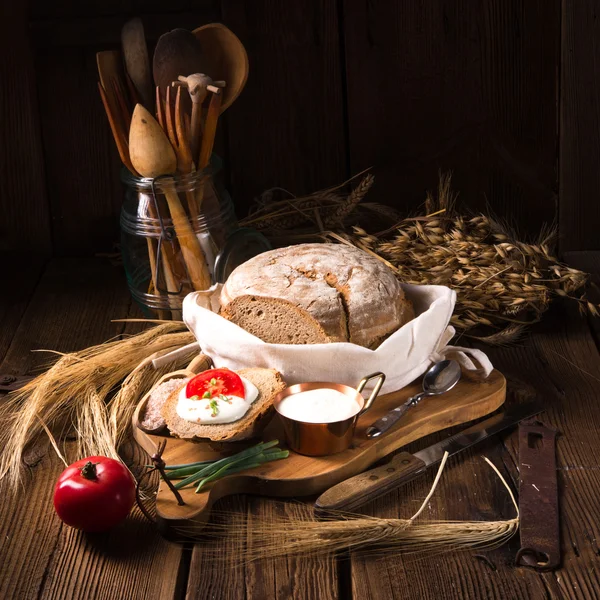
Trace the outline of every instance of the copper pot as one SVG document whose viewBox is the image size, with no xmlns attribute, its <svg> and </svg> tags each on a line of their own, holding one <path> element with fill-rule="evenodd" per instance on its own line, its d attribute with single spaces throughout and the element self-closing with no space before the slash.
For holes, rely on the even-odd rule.
<svg viewBox="0 0 600 600">
<path fill-rule="evenodd" d="M 377 372 L 362 379 L 356 389 L 346 385 L 328 382 L 315 382 L 292 385 L 277 395 L 274 402 L 274 406 L 283 424 L 287 442 L 290 448 L 300 454 L 312 456 L 321 456 L 333 454 L 346 450 L 351 446 L 357 419 L 371 407 L 379 392 L 385 380 L 385 374 Z M 356 402 L 361 408 L 355 415 L 344 420 L 326 423 L 315 423 L 296 420 L 279 413 L 279 407 L 284 398 L 302 392 L 324 388 L 333 389 L 346 395 Z M 370 379 L 377 379 L 375 386 L 366 402 L 361 392 Z"/>
</svg>

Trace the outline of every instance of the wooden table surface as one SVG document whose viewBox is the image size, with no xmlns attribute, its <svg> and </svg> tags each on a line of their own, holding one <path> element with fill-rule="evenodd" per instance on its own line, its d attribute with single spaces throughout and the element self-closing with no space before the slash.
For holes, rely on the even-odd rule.
<svg viewBox="0 0 600 600">
<path fill-rule="evenodd" d="M 436 555 L 425 559 L 391 553 L 385 559 L 354 554 L 344 560 L 284 559 L 242 566 L 225 540 L 217 542 L 227 560 L 216 562 L 206 555 L 202 544 L 175 545 L 164 541 L 138 511 L 109 534 L 88 536 L 61 524 L 51 508 L 52 489 L 62 465 L 44 441 L 25 454 L 29 474 L 26 486 L 13 498 L 0 485 L 0 598 L 168 599 L 173 598 L 289 599 L 504 598 L 595 598 L 600 596 L 600 436 L 600 385 L 600 322 L 580 317 L 572 304 L 560 303 L 520 344 L 488 351 L 493 362 L 509 378 L 509 401 L 538 395 L 548 407 L 542 421 L 562 432 L 557 443 L 563 565 L 557 572 L 542 574 L 513 566 L 519 537 L 495 551 Z M 0 374 L 28 374 L 40 368 L 49 356 L 30 351 L 39 348 L 73 351 L 140 328 L 110 320 L 139 314 L 128 295 L 122 270 L 101 259 L 56 259 L 48 264 L 17 268 L 5 265 L 3 283 L 8 291 L 0 305 Z M 496 519 L 514 516 L 508 495 L 481 457 L 488 456 L 514 484 L 517 480 L 515 432 L 493 439 L 450 460 L 439 487 L 428 508 L 427 519 Z M 429 474 L 363 508 L 365 513 L 388 517 L 408 517 L 418 508 L 429 489 L 434 473 Z M 309 510 L 301 505 L 257 497 L 237 497 L 224 502 L 222 508 L 267 516 Z M 600 254 L 580 253 L 567 256 L 570 263 L 600 272 Z M 412 444 L 408 449 L 413 452 L 448 435 L 442 432 Z"/>
</svg>

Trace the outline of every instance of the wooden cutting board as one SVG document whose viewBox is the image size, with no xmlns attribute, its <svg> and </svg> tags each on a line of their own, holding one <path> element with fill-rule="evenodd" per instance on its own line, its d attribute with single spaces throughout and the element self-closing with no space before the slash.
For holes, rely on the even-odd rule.
<svg viewBox="0 0 600 600">
<path fill-rule="evenodd" d="M 157 514 L 161 530 L 166 533 L 193 522 L 197 533 L 209 518 L 212 505 L 223 496 L 241 493 L 248 493 L 268 496 L 295 497 L 319 494 L 334 485 L 365 470 L 390 453 L 415 440 L 437 431 L 483 417 L 500 407 L 505 400 L 506 384 L 504 376 L 496 369 L 485 382 L 463 380 L 452 390 L 443 396 L 427 398 L 409 411 L 396 426 L 378 438 L 368 440 L 364 432 L 370 424 L 390 410 L 421 390 L 419 381 L 397 392 L 378 397 L 371 409 L 360 418 L 357 424 L 353 447 L 336 455 L 321 457 L 308 457 L 291 452 L 288 458 L 213 482 L 206 490 L 196 494 L 194 486 L 180 491 L 186 505 L 179 506 L 172 493 L 164 483 L 160 484 L 156 502 Z M 226 456 L 222 451 L 225 446 L 229 455 L 257 442 L 246 444 L 221 444 L 217 450 L 206 443 L 194 443 L 164 436 L 149 434 L 134 426 L 134 435 L 139 444 L 150 454 L 155 453 L 159 441 L 166 439 L 167 443 L 163 456 L 167 464 L 182 464 Z M 274 417 L 261 436 L 265 442 L 277 438 L 285 448 L 283 431 L 278 416 Z"/>
</svg>

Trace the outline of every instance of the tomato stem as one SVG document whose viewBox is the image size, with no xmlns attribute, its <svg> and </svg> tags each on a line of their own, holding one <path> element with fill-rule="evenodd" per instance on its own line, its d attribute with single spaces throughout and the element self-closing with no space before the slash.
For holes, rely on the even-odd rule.
<svg viewBox="0 0 600 600">
<path fill-rule="evenodd" d="M 97 479 L 97 474 L 96 465 L 100 463 L 93 463 L 89 461 L 83 466 L 85 467 L 80 468 L 81 476 L 89 480 L 93 480 Z"/>
</svg>

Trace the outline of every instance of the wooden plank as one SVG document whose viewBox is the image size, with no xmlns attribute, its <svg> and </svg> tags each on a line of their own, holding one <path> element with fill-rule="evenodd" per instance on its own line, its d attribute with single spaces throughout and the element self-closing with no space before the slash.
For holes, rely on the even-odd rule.
<svg viewBox="0 0 600 600">
<path fill-rule="evenodd" d="M 37 48 L 41 49 L 67 47 L 98 47 L 102 49 L 117 48 L 120 44 L 122 25 L 134 15 L 142 17 L 146 38 L 151 44 L 157 40 L 160 35 L 174 28 L 181 27 L 192 30 L 206 23 L 218 21 L 218 4 L 208 0 L 182 11 L 179 11 L 162 2 L 160 6 L 153 7 L 148 2 L 134 11 L 126 11 L 123 6 L 117 11 L 104 10 L 90 11 L 86 4 L 76 4 L 84 10 L 79 14 L 75 9 L 68 9 L 64 16 L 60 16 L 57 10 L 50 18 L 36 19 L 31 22 L 31 29 L 34 35 L 34 42 Z"/>
<path fill-rule="evenodd" d="M 28 451 L 26 459 L 32 475 L 24 493 L 13 499 L 8 499 L 6 490 L 2 490 L 4 501 L 0 507 L 0 598 L 167 598 L 174 597 L 182 554 L 181 548 L 164 542 L 138 512 L 110 533 L 87 536 L 61 524 L 51 507 L 52 488 L 63 466 L 43 442 Z M 123 324 L 111 323 L 111 319 L 121 318 L 130 311 L 131 302 L 122 270 L 100 261 L 86 260 L 61 260 L 50 263 L 26 311 L 1 368 L 21 373 L 33 372 L 47 361 L 47 355 L 29 352 L 36 347 L 70 351 L 108 339 L 122 332 Z"/>
<path fill-rule="evenodd" d="M 280 186 L 297 195 L 342 182 L 346 175 L 344 119 L 337 4 L 332 0 L 317 3 L 306 0 L 290 3 L 267 0 L 244 2 L 225 0 L 222 4 L 223 22 L 236 33 L 247 48 L 250 65 L 250 73 L 247 86 L 236 102 L 224 115 L 228 134 L 229 154 L 226 158 L 226 168 L 231 174 L 232 193 L 238 214 L 243 216 L 254 197 L 271 187 Z"/>
<path fill-rule="evenodd" d="M 560 306 L 548 316 L 523 345 L 503 349 L 487 350 L 496 367 L 503 371 L 512 385 L 512 397 L 521 400 L 537 394 L 549 407 L 540 420 L 562 432 L 557 447 L 561 512 L 563 567 L 554 573 L 539 575 L 527 569 L 514 567 L 514 556 L 518 547 L 518 539 L 495 551 L 434 556 L 424 560 L 412 561 L 410 557 L 390 556 L 381 561 L 354 556 L 352 563 L 353 588 L 356 596 L 362 598 L 399 598 L 413 595 L 422 598 L 440 598 L 485 597 L 489 598 L 572 597 L 592 598 L 600 583 L 596 570 L 598 526 L 594 516 L 600 509 L 600 480 L 598 461 L 597 377 L 592 374 L 600 372 L 600 358 L 586 324 L 570 307 Z M 481 459 L 481 454 L 490 457 L 505 475 L 510 475 L 515 489 L 517 456 L 516 437 L 514 432 L 505 439 L 504 446 L 492 441 L 450 461 L 446 474 L 426 513 L 426 518 L 493 519 L 513 516 L 506 492 Z M 380 516 L 408 516 L 414 512 L 428 491 L 433 473 L 370 505 L 369 510 Z M 419 447 L 428 445 L 424 439 Z"/>
<path fill-rule="evenodd" d="M 286 600 L 292 598 L 311 600 L 327 600 L 340 598 L 338 591 L 338 579 L 339 573 L 336 563 L 330 559 L 314 559 L 301 558 L 272 561 L 263 561 L 249 567 L 246 572 L 246 585 L 250 593 L 249 598 L 259 600 L 263 598 L 274 598 L 278 600 Z M 303 516 L 308 517 L 312 510 L 312 506 L 292 503 L 278 503 L 253 497 L 250 501 L 249 513 L 267 519 L 289 515 L 296 518 Z"/>
<path fill-rule="evenodd" d="M 10 289 L 10 293 L 5 295 L 0 306 L 0 364 L 8 350 L 42 272 L 43 265 L 39 260 L 34 263 L 13 263 L 8 261 L 2 265 L 3 272 L 2 279 L 6 284 L 6 289 Z M 15 373 L 8 373 L 2 372 L 6 374 L 17 374 Z"/>
<path fill-rule="evenodd" d="M 591 282 L 597 286 L 600 285 L 600 251 L 572 251 L 564 254 L 563 258 L 566 263 L 573 267 L 581 270 L 592 275 Z M 594 294 L 597 290 L 589 290 L 591 298 L 595 298 Z"/>
<path fill-rule="evenodd" d="M 244 567 L 240 562 L 236 554 L 234 546 L 226 536 L 207 542 L 211 547 L 207 553 L 203 544 L 195 544 L 193 548 L 185 599 L 194 600 L 214 598 L 225 600 L 246 600 L 252 597 L 248 593 Z M 248 500 L 245 495 L 225 499 L 220 503 L 218 508 L 224 513 L 230 511 L 245 513 L 248 508 Z M 219 556 L 218 565 L 215 564 L 215 555 Z"/>
<path fill-rule="evenodd" d="M 217 598 L 224 600 L 259 600 L 268 599 L 287 600 L 291 598 L 307 600 L 326 600 L 339 598 L 338 591 L 338 570 L 334 559 L 282 559 L 245 564 L 241 563 L 230 540 L 225 536 L 209 542 L 212 546 L 207 550 L 203 544 L 194 544 L 190 569 L 186 600 Z M 223 500 L 218 506 L 222 519 L 227 519 L 227 513 L 239 512 L 264 518 L 286 515 L 307 516 L 312 509 L 311 505 L 278 502 L 258 497 L 237 496 Z M 214 554 L 222 557 L 215 565 Z"/>
<path fill-rule="evenodd" d="M 83 3 L 77 2 L 77 0 L 60 0 L 49 3 L 39 0 L 30 0 L 29 19 L 34 20 L 58 18 L 62 20 L 72 17 L 82 18 L 88 16 L 92 16 L 99 17 L 105 15 L 110 15 L 121 12 L 125 13 L 132 10 L 133 6 L 133 0 L 94 0 Z"/>
<path fill-rule="evenodd" d="M 474 3 L 469 1 L 380 3 L 347 0 L 343 1 L 348 101 L 350 163 L 352 173 L 373 165 L 376 182 L 369 199 L 390 204 L 403 211 L 413 211 L 424 201 L 426 189 L 437 190 L 438 170 L 453 170 L 454 189 L 460 193 L 459 202 L 477 211 L 489 208 L 527 233 L 537 233 L 544 222 L 554 222 L 556 210 L 556 80 L 560 21 L 559 0 L 509 0 Z"/>
<path fill-rule="evenodd" d="M 594 200 L 600 192 L 600 177 L 597 167 L 600 157 L 600 140 L 597 117 L 600 108 L 598 74 L 597 66 L 600 54 L 596 41 L 600 32 L 600 24 L 597 17 L 600 6 L 599 0 L 562 0 L 561 90 L 560 105 L 560 156 L 559 160 L 560 204 L 560 243 L 561 251 L 600 249 L 600 240 L 598 234 L 598 224 L 600 220 L 600 205 Z"/>
<path fill-rule="evenodd" d="M 591 275 L 590 282 L 586 294 L 588 300 L 598 306 L 600 306 L 600 251 L 574 251 L 565 253 L 563 257 L 566 263 Z M 597 346 L 600 352 L 600 319 L 591 315 L 587 315 L 588 322 L 594 337 Z"/>
<path fill-rule="evenodd" d="M 0 251 L 13 253 L 18 256 L 39 254 L 48 255 L 51 251 L 50 220 L 45 190 L 44 173 L 40 128 L 37 114 L 38 108 L 36 83 L 26 19 L 27 2 L 3 2 L 0 11 L 0 51 L 3 57 L 0 66 L 0 122 L 2 126 L 2 137 L 0 148 L 0 178 L 2 182 L 2 191 L 0 203 Z"/>
<path fill-rule="evenodd" d="M 173 0 L 167 3 L 161 0 L 91 0 L 82 4 L 76 0 L 56 0 L 51 3 L 46 3 L 42 0 L 30 0 L 30 9 L 29 13 L 32 20 L 53 19 L 66 20 L 72 18 L 98 17 L 104 15 L 119 15 L 124 18 L 129 18 L 133 15 L 142 16 L 146 14 L 182 12 L 199 9 L 204 7 L 208 8 L 216 6 L 214 0 Z"/>
<path fill-rule="evenodd" d="M 83 255 L 113 249 L 113 243 L 119 239 L 118 226 L 119 208 L 123 200 L 123 189 L 119 180 L 120 163 L 98 92 L 95 50 L 68 48 L 49 51 L 38 57 L 40 86 L 45 90 L 45 99 L 40 108 L 44 137 L 48 191 L 52 212 L 55 253 L 61 255 Z"/>
</svg>

